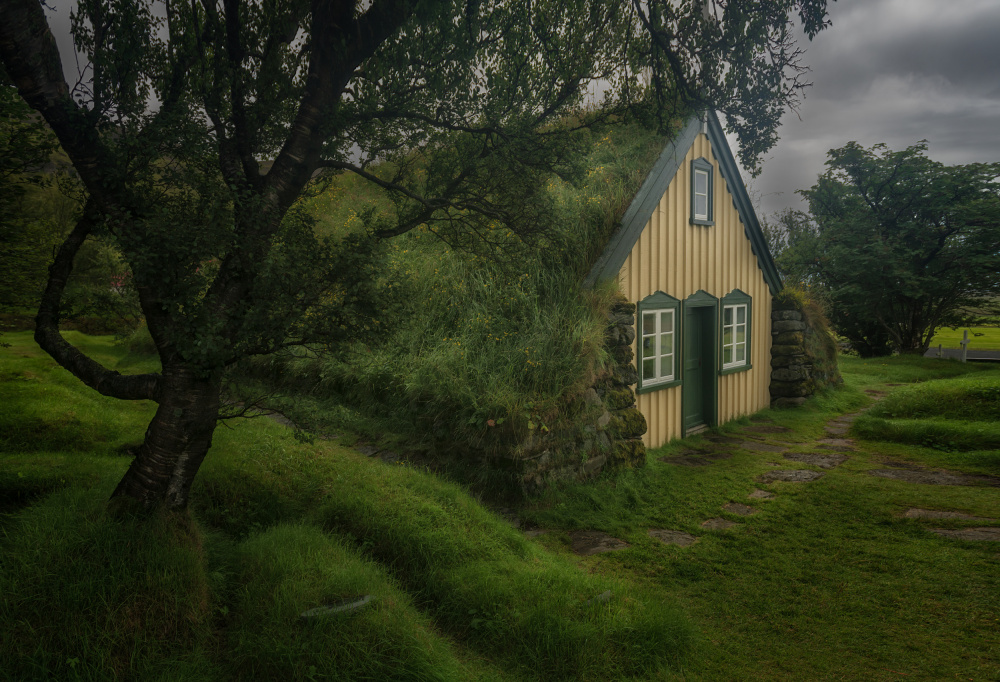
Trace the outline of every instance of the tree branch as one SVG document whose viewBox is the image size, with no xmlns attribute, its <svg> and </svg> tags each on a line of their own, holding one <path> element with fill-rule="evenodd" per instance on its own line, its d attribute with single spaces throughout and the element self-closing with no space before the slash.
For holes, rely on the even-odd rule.
<svg viewBox="0 0 1000 682">
<path fill-rule="evenodd" d="M 158 400 L 160 374 L 124 375 L 107 368 L 88 357 L 64 339 L 58 329 L 61 298 L 72 269 L 75 255 L 98 220 L 95 201 L 89 200 L 84 213 L 60 248 L 54 261 L 49 269 L 49 278 L 39 306 L 34 337 L 35 341 L 61 365 L 88 386 L 107 396 L 129 400 L 143 399 Z"/>
</svg>

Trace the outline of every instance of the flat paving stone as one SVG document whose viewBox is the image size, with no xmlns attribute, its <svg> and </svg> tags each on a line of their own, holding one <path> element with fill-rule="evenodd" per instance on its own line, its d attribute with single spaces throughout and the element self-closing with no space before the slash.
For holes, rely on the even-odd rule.
<svg viewBox="0 0 1000 682">
<path fill-rule="evenodd" d="M 982 486 L 993 486 L 1000 487 L 1000 478 L 991 476 L 962 474 L 944 471 L 933 471 L 909 469 L 878 469 L 867 472 L 873 476 L 912 483 L 935 485 L 946 485 L 975 487 Z"/>
<path fill-rule="evenodd" d="M 697 541 L 697 537 L 685 532 L 667 529 L 651 529 L 647 532 L 649 536 L 666 544 L 671 544 L 681 546 L 688 546 Z"/>
<path fill-rule="evenodd" d="M 738 525 L 737 523 L 720 517 L 712 518 L 705 521 L 700 524 L 702 528 L 713 530 L 725 530 Z"/>
<path fill-rule="evenodd" d="M 843 425 L 827 424 L 825 428 L 826 433 L 832 436 L 838 437 L 846 435 L 849 431 L 850 428 L 849 425 Z"/>
<path fill-rule="evenodd" d="M 717 444 L 728 444 L 739 443 L 742 439 L 737 437 L 726 435 L 717 435 L 713 434 L 705 437 L 706 441 Z"/>
<path fill-rule="evenodd" d="M 751 433 L 764 434 L 769 434 L 786 433 L 792 431 L 790 428 L 783 426 L 768 424 L 755 424 L 743 428 L 742 431 Z"/>
<path fill-rule="evenodd" d="M 572 551 L 578 555 L 587 556 L 624 549 L 629 546 L 626 542 L 600 531 L 585 530 L 569 532 Z"/>
<path fill-rule="evenodd" d="M 548 531 L 544 529 L 530 529 L 525 531 L 525 536 L 531 538 L 537 537 L 548 533 Z"/>
<path fill-rule="evenodd" d="M 787 451 L 787 446 L 781 446 L 768 443 L 753 441 L 745 441 L 738 443 L 738 447 L 748 450 L 758 452 L 779 453 Z"/>
<path fill-rule="evenodd" d="M 944 537 L 955 539 L 959 539 L 973 541 L 989 541 L 1000 542 L 1000 527 L 981 527 L 979 528 L 951 529 L 929 529 L 933 532 Z"/>
<path fill-rule="evenodd" d="M 750 506 L 738 503 L 727 503 L 721 508 L 725 511 L 740 516 L 749 516 L 758 513 L 759 510 Z"/>
<path fill-rule="evenodd" d="M 761 489 L 754 489 L 748 496 L 749 499 L 759 499 L 766 500 L 775 498 L 775 494 Z"/>
<path fill-rule="evenodd" d="M 829 454 L 815 453 L 789 453 L 784 455 L 784 458 L 791 461 L 795 461 L 817 466 L 824 469 L 832 469 L 841 464 L 849 458 L 846 455 L 833 453 Z"/>
<path fill-rule="evenodd" d="M 815 480 L 825 475 L 821 472 L 807 470 L 797 469 L 795 470 L 778 470 L 765 473 L 758 477 L 759 481 L 767 483 L 772 482 L 807 482 Z"/>
<path fill-rule="evenodd" d="M 909 508 L 903 515 L 904 518 L 915 519 L 952 519 L 976 521 L 988 521 L 992 519 L 970 515 L 959 512 L 936 510 L 917 508 Z"/>
<path fill-rule="evenodd" d="M 922 470 L 922 467 L 912 462 L 892 460 L 885 460 L 883 464 L 890 467 L 907 469 L 914 470 Z"/>
<path fill-rule="evenodd" d="M 831 449 L 835 449 L 833 448 L 849 451 L 854 451 L 853 439 L 829 437 L 818 439 L 816 442 L 820 448 Z"/>
</svg>

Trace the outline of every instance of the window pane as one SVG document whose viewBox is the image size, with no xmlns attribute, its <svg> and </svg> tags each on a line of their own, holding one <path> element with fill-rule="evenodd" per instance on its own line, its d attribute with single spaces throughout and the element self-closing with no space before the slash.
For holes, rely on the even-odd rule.
<svg viewBox="0 0 1000 682">
<path fill-rule="evenodd" d="M 732 325 L 733 308 L 728 306 L 724 308 L 724 317 L 723 321 L 724 325 Z"/>
<path fill-rule="evenodd" d="M 745 342 L 746 330 L 745 326 L 737 326 L 736 329 L 736 344 L 744 344 Z"/>
<path fill-rule="evenodd" d="M 661 327 L 660 331 L 665 333 L 673 331 L 673 315 L 672 311 L 668 311 L 661 313 Z"/>
<path fill-rule="evenodd" d="M 647 358 L 655 356 L 656 353 L 655 348 L 655 336 L 644 336 L 642 340 L 642 357 Z"/>
<path fill-rule="evenodd" d="M 745 346 L 738 346 L 736 349 L 736 361 L 742 364 L 745 360 Z"/>
<path fill-rule="evenodd" d="M 673 372 L 673 355 L 666 355 L 660 358 L 660 377 L 666 378 L 672 376 Z"/>
<path fill-rule="evenodd" d="M 642 317 L 642 331 L 643 335 L 651 334 L 655 334 L 656 330 L 655 323 L 656 325 L 656 317 L 655 313 L 644 313 Z"/>
<path fill-rule="evenodd" d="M 737 309 L 737 322 L 743 324 L 746 320 L 746 306 L 739 306 Z"/>
<path fill-rule="evenodd" d="M 695 194 L 707 195 L 708 189 L 708 176 L 707 172 L 699 170 L 695 170 Z"/>
<path fill-rule="evenodd" d="M 695 215 L 701 217 L 707 217 L 708 213 L 708 204 L 707 197 L 703 195 L 696 195 L 695 200 Z"/>
<path fill-rule="evenodd" d="M 731 346 L 728 346 L 723 348 L 723 363 L 728 364 L 732 362 L 733 350 Z"/>
<path fill-rule="evenodd" d="M 655 359 L 650 359 L 648 360 L 644 360 L 642 364 L 642 378 L 645 380 L 655 379 Z"/>
<path fill-rule="evenodd" d="M 661 354 L 667 355 L 673 352 L 673 334 L 662 334 L 660 338 L 660 343 L 661 345 L 660 350 Z"/>
<path fill-rule="evenodd" d="M 731 346 L 733 342 L 733 331 L 731 327 L 724 328 L 723 339 L 723 346 Z"/>
</svg>

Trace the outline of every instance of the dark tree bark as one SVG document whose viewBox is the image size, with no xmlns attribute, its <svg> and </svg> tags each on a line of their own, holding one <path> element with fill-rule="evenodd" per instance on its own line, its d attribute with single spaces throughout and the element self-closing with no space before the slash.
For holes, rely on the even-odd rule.
<svg viewBox="0 0 1000 682">
<path fill-rule="evenodd" d="M 126 496 L 138 501 L 146 508 L 162 505 L 168 508 L 186 508 L 192 483 L 210 447 L 219 412 L 221 379 L 218 374 L 206 376 L 200 369 L 180 364 L 164 368 L 156 414 L 147 429 L 144 440 L 127 472 L 114 491 L 113 496 Z"/>
</svg>

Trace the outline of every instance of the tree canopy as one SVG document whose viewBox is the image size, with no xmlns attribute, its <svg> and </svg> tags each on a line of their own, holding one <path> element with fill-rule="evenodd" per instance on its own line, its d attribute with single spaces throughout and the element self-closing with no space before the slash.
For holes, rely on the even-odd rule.
<svg viewBox="0 0 1000 682">
<path fill-rule="evenodd" d="M 369 3 L 292 0 L 174 2 L 170 0 L 81 0 L 73 14 L 73 39 L 88 62 L 79 83 L 70 89 L 42 6 L 35 0 L 1 0 L 0 56 L 21 97 L 45 119 L 71 160 L 88 197 L 79 220 L 57 254 L 36 320 L 36 339 L 57 361 L 95 389 L 123 399 L 153 399 L 160 405 L 131 468 L 116 492 L 151 506 L 185 507 L 192 480 L 212 441 L 225 369 L 241 358 L 312 340 L 334 345 L 340 337 L 375 325 L 381 242 L 421 225 L 455 245 L 486 244 L 503 253 L 546 228 L 546 208 L 537 191 L 550 172 L 572 179 L 577 171 L 566 160 L 577 128 L 629 117 L 668 131 L 677 117 L 707 105 L 721 110 L 740 139 L 743 162 L 751 167 L 774 142 L 780 113 L 795 103 L 804 83 L 793 18 L 812 36 L 826 26 L 826 0 L 633 0 L 632 4 L 602 0 L 475 2 L 452 0 L 374 0 Z M 57 332 L 62 295 L 81 244 L 96 237 L 114 244 L 128 264 L 149 330 L 161 359 L 162 373 L 125 377 L 109 371 L 67 344 Z M 362 216 L 364 229 L 335 241 L 318 239 L 296 202 L 322 168 L 354 174 L 390 192 L 394 209 Z M 585 108 L 588 87 L 604 87 L 600 103 Z"/>
<path fill-rule="evenodd" d="M 1000 162 L 949 166 L 928 159 L 926 141 L 895 152 L 880 143 L 867 150 L 855 142 L 830 151 L 826 171 L 812 188 L 800 192 L 809 202 L 811 220 L 802 214 L 788 213 L 783 220 L 788 231 L 788 247 L 777 259 L 785 273 L 820 287 L 829 302 L 832 322 L 863 356 L 925 352 L 937 328 L 970 324 L 1000 307 Z"/>
</svg>

